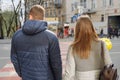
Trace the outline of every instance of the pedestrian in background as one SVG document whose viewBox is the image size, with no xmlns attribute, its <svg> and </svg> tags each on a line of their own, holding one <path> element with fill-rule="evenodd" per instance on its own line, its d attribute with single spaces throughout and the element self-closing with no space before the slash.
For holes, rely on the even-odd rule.
<svg viewBox="0 0 120 80">
<path fill-rule="evenodd" d="M 68 50 L 66 66 L 65 70 L 65 74 L 63 79 L 66 80 L 98 80 L 99 75 L 100 71 L 103 67 L 105 65 L 113 63 L 111 61 L 111 59 L 109 53 L 106 47 L 104 42 L 100 40 L 99 39 L 93 27 L 93 25 L 90 19 L 87 15 L 81 15 L 81 16 L 77 21 L 75 29 L 75 36 L 74 40 Z M 103 57 L 101 55 L 101 44 L 103 44 L 104 61 L 103 62 Z M 105 60 L 105 64 L 104 62 Z"/>
<path fill-rule="evenodd" d="M 108 38 L 112 39 L 111 38 L 111 37 L 113 34 L 113 28 L 110 26 L 108 26 Z"/>
<path fill-rule="evenodd" d="M 54 33 L 48 30 L 47 29 L 47 22 L 45 21 L 44 20 L 45 11 L 44 8 L 39 5 L 34 5 L 31 9 L 29 13 L 29 20 L 26 21 L 23 26 L 22 29 L 18 30 L 14 35 L 12 39 L 11 54 L 11 60 L 17 73 L 22 79 L 23 80 L 61 80 L 62 78 L 62 67 L 60 51 L 59 44 L 58 40 Z"/>
<path fill-rule="evenodd" d="M 100 36 L 102 39 L 104 35 L 103 31 L 103 27 L 100 32 Z"/>
<path fill-rule="evenodd" d="M 75 29 L 71 28 L 72 38 L 74 35 L 74 30 Z"/>
<path fill-rule="evenodd" d="M 117 26 L 115 29 L 115 33 L 114 33 L 117 38 L 119 38 L 119 36 L 118 32 L 119 28 Z"/>
</svg>

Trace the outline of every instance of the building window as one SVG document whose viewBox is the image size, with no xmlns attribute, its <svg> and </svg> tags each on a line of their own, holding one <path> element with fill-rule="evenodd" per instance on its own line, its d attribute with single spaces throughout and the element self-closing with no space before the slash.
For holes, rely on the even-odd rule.
<svg viewBox="0 0 120 80">
<path fill-rule="evenodd" d="M 74 4 L 71 4 L 71 8 L 72 6 L 71 10 L 74 11 Z"/>
<path fill-rule="evenodd" d="M 112 6 L 113 4 L 113 0 L 109 0 L 109 5 Z"/>
<path fill-rule="evenodd" d="M 101 22 L 104 22 L 104 15 L 102 13 L 101 18 Z"/>
<path fill-rule="evenodd" d="M 50 14 L 51 12 L 49 8 L 48 13 L 48 17 L 52 16 Z"/>
<path fill-rule="evenodd" d="M 106 7 L 106 0 L 103 0 L 103 7 Z"/>
<path fill-rule="evenodd" d="M 62 0 L 55 0 L 55 3 L 59 3 L 60 5 L 61 1 Z"/>
<path fill-rule="evenodd" d="M 52 1 L 49 1 L 49 6 L 51 7 L 53 5 Z"/>
<path fill-rule="evenodd" d="M 57 15 L 56 10 L 54 10 L 54 15 L 56 18 Z"/>
<path fill-rule="evenodd" d="M 50 11 L 50 16 L 52 16 L 52 8 Z"/>
<path fill-rule="evenodd" d="M 58 3 L 61 3 L 61 0 L 58 0 Z"/>
<path fill-rule="evenodd" d="M 48 17 L 49 13 L 48 15 L 48 11 L 46 11 L 46 17 Z"/>
<path fill-rule="evenodd" d="M 95 0 L 92 0 L 91 4 L 91 8 L 95 8 L 95 3 L 96 5 Z"/>
<path fill-rule="evenodd" d="M 45 2 L 45 8 L 47 8 L 47 2 Z"/>
<path fill-rule="evenodd" d="M 47 7 L 50 7 L 50 4 L 48 0 L 47 3 Z"/>
<path fill-rule="evenodd" d="M 60 13 L 58 14 L 61 14 L 61 10 L 57 11 Z"/>
<path fill-rule="evenodd" d="M 44 1 L 43 6 L 45 9 L 45 3 Z"/>
<path fill-rule="evenodd" d="M 82 7 L 86 8 L 86 0 L 80 0 L 81 6 L 84 6 Z"/>
</svg>

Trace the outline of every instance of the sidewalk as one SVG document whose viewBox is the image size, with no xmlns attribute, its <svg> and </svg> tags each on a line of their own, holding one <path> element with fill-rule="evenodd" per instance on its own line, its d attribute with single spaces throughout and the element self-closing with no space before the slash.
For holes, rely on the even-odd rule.
<svg viewBox="0 0 120 80">
<path fill-rule="evenodd" d="M 0 80 L 21 80 L 16 73 L 12 64 L 13 63 L 9 63 L 5 65 L 0 71 Z"/>
<path fill-rule="evenodd" d="M 0 39 L 0 44 L 10 44 L 11 43 L 11 39 Z"/>
<path fill-rule="evenodd" d="M 61 42 L 64 42 L 73 41 L 74 38 L 73 37 L 70 37 L 66 38 L 62 38 L 64 39 L 59 38 L 60 43 Z"/>
</svg>

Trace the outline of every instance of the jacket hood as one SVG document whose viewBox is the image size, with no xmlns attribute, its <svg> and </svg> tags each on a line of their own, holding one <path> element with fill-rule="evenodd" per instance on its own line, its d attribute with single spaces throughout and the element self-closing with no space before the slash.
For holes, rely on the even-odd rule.
<svg viewBox="0 0 120 80">
<path fill-rule="evenodd" d="M 29 20 L 25 22 L 22 28 L 22 30 L 25 34 L 32 35 L 36 34 L 43 31 L 47 29 L 47 22 L 46 21 L 36 20 Z"/>
</svg>

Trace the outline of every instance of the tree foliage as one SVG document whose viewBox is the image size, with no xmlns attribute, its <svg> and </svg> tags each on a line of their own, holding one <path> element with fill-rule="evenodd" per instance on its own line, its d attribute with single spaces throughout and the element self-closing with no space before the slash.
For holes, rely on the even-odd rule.
<svg viewBox="0 0 120 80">
<path fill-rule="evenodd" d="M 3 20 L 2 17 L 3 19 L 1 12 L 0 15 L 0 39 L 3 39 L 4 38 L 3 31 L 3 27 L 2 24 L 3 26 L 2 21 Z"/>
<path fill-rule="evenodd" d="M 2 21 L 4 29 L 4 36 L 9 37 L 11 37 L 14 32 L 16 32 L 16 31 L 20 25 L 21 24 L 19 18 L 20 15 L 19 14 L 21 7 L 21 0 L 19 2 L 16 8 L 15 5 L 14 0 L 11 0 L 13 8 L 13 11 L 6 11 L 2 12 Z"/>
<path fill-rule="evenodd" d="M 20 26 L 21 28 L 20 14 L 21 10 L 22 0 L 19 0 L 19 3 L 18 3 L 16 8 L 15 5 L 14 0 L 11 0 L 13 8 L 13 11 L 8 11 L 2 12 L 2 14 L 0 20 L 2 23 L 1 25 L 0 23 L 1 28 L 2 27 L 4 28 L 2 29 L 4 34 L 3 35 L 9 38 L 10 37 L 12 36 L 15 31 L 16 33 L 16 31 Z M 24 13 L 24 17 L 25 15 L 24 20 L 25 22 L 27 20 L 28 10 L 29 12 L 28 8 L 29 6 L 29 8 L 33 6 L 28 5 L 29 3 L 33 5 L 37 4 L 42 5 L 43 5 L 43 4 L 45 0 L 24 0 L 24 10 L 25 8 Z"/>
</svg>

